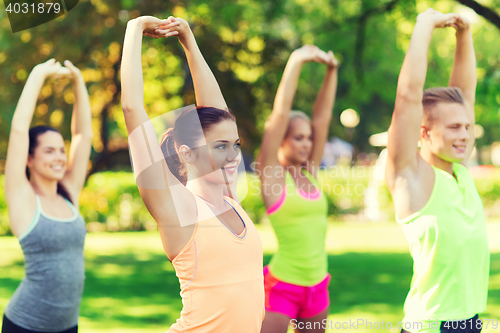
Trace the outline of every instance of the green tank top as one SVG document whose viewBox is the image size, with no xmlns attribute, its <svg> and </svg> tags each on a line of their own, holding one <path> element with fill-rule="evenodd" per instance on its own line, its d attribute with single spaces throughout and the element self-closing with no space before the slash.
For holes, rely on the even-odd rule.
<svg viewBox="0 0 500 333">
<path fill-rule="evenodd" d="M 490 258 L 483 205 L 470 173 L 464 165 L 453 163 L 453 171 L 457 179 L 446 171 L 433 167 L 435 174 L 435 183 L 429 200 L 421 210 L 402 220 L 398 220 L 408 241 L 411 255 L 414 261 L 414 271 L 409 292 L 405 302 L 405 321 L 418 320 L 458 320 L 467 319 L 485 310 L 487 299 Z"/>
<path fill-rule="evenodd" d="M 327 273 L 327 255 L 324 248 L 327 228 L 327 200 L 319 188 L 318 183 L 314 177 L 305 170 L 304 174 L 315 187 L 315 191 L 309 193 L 307 189 L 297 189 L 290 173 L 286 173 L 285 181 L 286 185 L 280 199 L 268 209 L 269 218 L 278 240 L 278 249 L 271 260 L 269 267 L 272 274 L 281 281 L 302 286 L 312 286 L 322 281 Z"/>
</svg>

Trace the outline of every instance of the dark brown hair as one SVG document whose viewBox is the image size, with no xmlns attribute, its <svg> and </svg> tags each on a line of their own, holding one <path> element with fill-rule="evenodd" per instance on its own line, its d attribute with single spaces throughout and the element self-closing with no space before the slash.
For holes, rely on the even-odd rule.
<svg viewBox="0 0 500 333">
<path fill-rule="evenodd" d="M 59 131 L 51 127 L 47 126 L 37 126 L 29 129 L 29 155 L 33 157 L 35 150 L 39 144 L 38 139 L 39 136 L 49 131 L 60 133 Z M 72 203 L 73 203 L 68 191 L 59 181 L 57 184 L 57 193 Z M 28 167 L 26 167 L 26 175 L 29 181 L 30 175 Z"/>
<path fill-rule="evenodd" d="M 161 141 L 161 149 L 169 168 L 172 173 L 182 184 L 186 185 L 187 181 L 187 170 L 183 162 L 178 154 L 178 147 L 185 145 L 191 148 L 195 147 L 196 142 L 200 140 L 211 127 L 225 120 L 236 121 L 233 115 L 228 111 L 212 107 L 207 107 L 201 106 L 183 113 L 177 118 L 173 128 L 169 128 L 164 134 Z"/>
<path fill-rule="evenodd" d="M 439 87 L 437 88 L 431 88 L 424 91 L 422 101 L 424 113 L 424 124 L 430 124 L 439 117 L 436 111 L 436 105 L 440 103 L 455 103 L 459 104 L 464 105 L 464 98 L 461 89 L 457 87 Z"/>
</svg>

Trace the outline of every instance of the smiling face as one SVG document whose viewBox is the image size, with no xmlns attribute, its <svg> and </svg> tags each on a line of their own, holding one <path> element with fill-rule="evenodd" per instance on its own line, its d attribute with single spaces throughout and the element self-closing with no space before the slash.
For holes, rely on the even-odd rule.
<svg viewBox="0 0 500 333">
<path fill-rule="evenodd" d="M 210 182 L 218 184 L 230 184 L 237 180 L 237 168 L 241 161 L 240 140 L 238 134 L 236 123 L 231 120 L 225 120 L 213 125 L 204 133 L 205 137 L 197 143 L 200 146 L 193 149 L 189 149 L 185 146 L 179 147 L 179 152 L 183 157 L 186 162 L 188 170 L 188 179 L 195 179 L 201 177 Z"/>
<path fill-rule="evenodd" d="M 468 131 L 471 124 L 464 105 L 456 103 L 438 103 L 433 111 L 436 116 L 432 121 L 422 126 L 421 134 L 422 148 L 427 149 L 434 155 L 447 162 L 453 162 L 455 163 L 463 161 L 466 157 L 466 149 L 469 142 L 469 135 Z"/>
<path fill-rule="evenodd" d="M 64 141 L 62 136 L 60 133 L 53 131 L 48 131 L 37 136 L 37 145 L 34 150 L 33 155 L 29 155 L 27 165 L 30 171 L 30 175 L 41 177 L 51 180 L 61 180 L 65 174 L 67 166 L 67 157 L 65 151 Z"/>
<path fill-rule="evenodd" d="M 281 145 L 280 150 L 282 155 L 289 165 L 300 164 L 305 164 L 308 160 L 310 156 L 313 144 L 312 129 L 309 121 L 299 117 L 298 117 L 291 120 L 289 126 L 288 133 Z"/>
</svg>

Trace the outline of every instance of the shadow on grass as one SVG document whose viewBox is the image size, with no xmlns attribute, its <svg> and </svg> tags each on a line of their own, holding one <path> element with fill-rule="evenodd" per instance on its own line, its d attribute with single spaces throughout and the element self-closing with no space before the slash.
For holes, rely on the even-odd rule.
<svg viewBox="0 0 500 333">
<path fill-rule="evenodd" d="M 178 317 L 182 305 L 178 280 L 166 256 L 161 254 L 148 254 L 148 260 L 138 260 L 134 253 L 114 255 L 99 256 L 87 262 L 85 287 L 80 314 L 93 322 L 103 322 L 110 321 L 131 327 L 140 327 L 146 324 L 156 324 L 169 327 Z"/>
<path fill-rule="evenodd" d="M 81 308 L 81 317 L 94 326 L 102 328 L 113 327 L 168 327 L 178 318 L 182 305 L 178 280 L 165 255 L 149 253 L 147 260 L 134 253 L 99 255 L 87 259 L 85 288 Z M 412 261 L 409 254 L 383 253 L 347 253 L 329 256 L 329 271 L 332 276 L 330 287 L 331 303 L 330 314 L 349 312 L 361 306 L 376 315 L 379 309 L 401 309 L 409 288 L 412 271 Z M 0 298 L 4 301 L 10 297 L 20 282 L 19 278 L 11 276 L 7 271 L 22 268 L 23 263 L 19 261 L 12 265 L 0 268 L 6 272 L 0 276 Z M 491 256 L 491 275 L 500 275 L 500 252 Z M 500 304 L 500 289 L 489 290 L 489 304 Z M 264 255 L 264 265 L 269 262 L 271 255 Z"/>
</svg>

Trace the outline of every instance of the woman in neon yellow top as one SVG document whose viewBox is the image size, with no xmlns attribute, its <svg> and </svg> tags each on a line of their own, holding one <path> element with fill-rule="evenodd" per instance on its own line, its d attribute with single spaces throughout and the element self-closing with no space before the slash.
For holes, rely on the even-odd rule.
<svg viewBox="0 0 500 333">
<path fill-rule="evenodd" d="M 316 175 L 322 156 L 328 133 L 336 91 L 338 62 L 331 51 L 327 53 L 314 46 L 306 45 L 292 53 L 286 67 L 276 96 L 272 113 L 268 122 L 261 146 L 257 167 L 261 179 L 263 201 L 279 242 L 279 248 L 269 264 L 264 270 L 264 281 L 266 293 L 266 313 L 261 332 L 266 333 L 285 333 L 289 325 L 301 332 L 302 328 L 317 327 L 307 332 L 324 332 L 320 324 L 327 317 L 329 304 L 328 286 L 330 277 L 327 271 L 327 258 L 324 247 L 327 225 L 327 203 L 319 188 Z M 314 62 L 326 64 L 327 69 L 323 84 L 314 105 L 312 121 L 301 111 L 291 111 L 293 101 L 303 62 Z"/>
<path fill-rule="evenodd" d="M 479 332 L 481 326 L 477 315 L 486 309 L 489 272 L 489 252 L 484 213 L 482 203 L 472 178 L 464 164 L 470 156 L 474 145 L 474 106 L 476 83 L 476 64 L 469 22 L 458 14 L 445 14 L 429 9 L 418 17 L 400 74 L 394 113 L 389 133 L 386 181 L 393 198 L 397 220 L 402 227 L 410 246 L 410 251 L 414 261 L 414 273 L 405 305 L 404 332 L 439 333 L 458 328 L 451 332 Z M 456 29 L 457 43 L 453 68 L 448 87 L 423 90 L 427 68 L 427 53 L 434 28 L 452 27 Z M 420 139 L 421 145 L 419 152 L 417 144 Z"/>
</svg>

